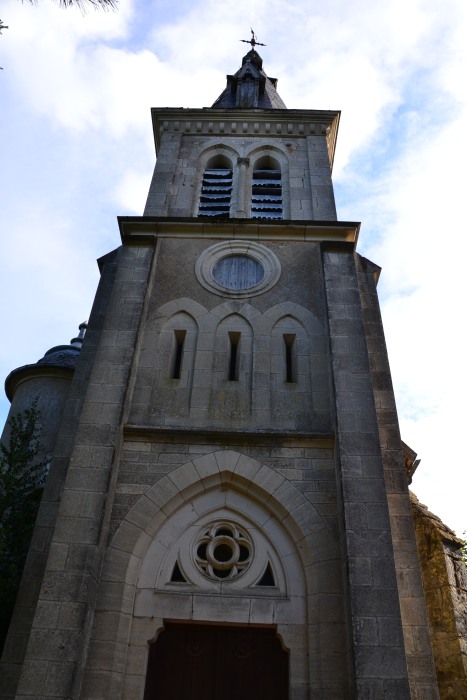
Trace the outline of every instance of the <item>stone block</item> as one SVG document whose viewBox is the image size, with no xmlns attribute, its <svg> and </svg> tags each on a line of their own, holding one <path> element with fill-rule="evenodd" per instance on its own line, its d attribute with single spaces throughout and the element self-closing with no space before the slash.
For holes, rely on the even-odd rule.
<svg viewBox="0 0 467 700">
<path fill-rule="evenodd" d="M 74 517 L 62 517 L 58 523 L 55 536 L 56 541 L 60 542 L 69 543 L 92 544 L 96 543 L 100 527 L 100 522 L 94 518 Z"/>
<path fill-rule="evenodd" d="M 348 561 L 349 563 L 349 580 L 351 585 L 361 586 L 364 585 L 371 585 L 373 582 L 372 559 L 369 557 L 362 556 L 360 557 L 349 557 Z"/>
<path fill-rule="evenodd" d="M 49 570 L 54 571 L 61 571 L 65 569 L 65 565 L 67 560 L 69 548 L 67 544 L 61 543 L 57 543 L 53 542 L 50 547 L 48 562 L 48 566 Z"/>
<path fill-rule="evenodd" d="M 47 676 L 44 689 L 44 695 L 48 697 L 67 697 L 72 683 L 74 669 L 74 665 L 70 663 L 50 663 L 48 665 Z"/>
<path fill-rule="evenodd" d="M 358 478 L 343 480 L 343 488 L 344 502 L 355 503 L 386 503 L 385 494 L 383 488 L 382 479 Z"/>
<path fill-rule="evenodd" d="M 41 696 L 45 691 L 45 686 L 47 675 L 47 665 L 41 660 L 24 661 L 24 663 L 17 690 L 17 697 L 26 696 L 37 698 Z"/>
<path fill-rule="evenodd" d="M 405 657 L 403 653 L 403 648 L 392 647 L 366 646 L 355 647 L 356 669 L 357 678 L 389 679 L 392 682 L 396 680 L 402 680 L 406 678 L 407 673 Z M 409 694 L 406 698 L 410 698 Z"/>
<path fill-rule="evenodd" d="M 389 617 L 384 618 L 379 617 L 377 622 L 378 630 L 378 638 L 381 646 L 392 646 L 402 648 L 404 643 L 400 619 L 396 619 Z"/>
<path fill-rule="evenodd" d="M 60 625 L 58 624 L 60 612 L 62 604 L 60 602 L 46 601 L 39 601 L 37 605 L 35 619 L 38 626 L 43 629 L 48 629 L 46 628 L 54 629 Z"/>
<path fill-rule="evenodd" d="M 408 682 L 406 678 L 396 679 L 391 680 L 363 679 L 357 678 L 357 697 L 363 700 L 411 700 L 411 694 Z"/>
<path fill-rule="evenodd" d="M 353 627 L 352 625 L 354 643 L 358 646 L 375 646 L 379 645 L 378 628 L 377 620 L 371 616 L 367 618 L 358 618 L 353 620 Z"/>
<path fill-rule="evenodd" d="M 110 674 L 106 671 L 102 671 L 95 669 L 89 669 L 86 673 L 81 690 L 81 696 L 87 698 L 90 700 L 94 700 L 106 698 L 110 698 L 109 691 L 109 684 L 111 680 Z"/>
</svg>

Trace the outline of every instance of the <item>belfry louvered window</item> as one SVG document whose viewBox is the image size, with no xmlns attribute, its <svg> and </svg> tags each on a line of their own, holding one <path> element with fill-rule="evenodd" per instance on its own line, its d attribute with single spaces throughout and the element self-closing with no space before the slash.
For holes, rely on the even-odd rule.
<svg viewBox="0 0 467 700">
<path fill-rule="evenodd" d="M 282 219 L 283 217 L 282 182 L 280 167 L 258 167 L 258 164 L 254 170 L 252 180 L 252 190 L 251 213 L 251 218 Z"/>
<path fill-rule="evenodd" d="M 230 215 L 230 208 L 232 189 L 232 170 L 227 168 L 207 168 L 204 173 L 200 198 L 198 217 L 221 217 L 228 218 Z"/>
</svg>

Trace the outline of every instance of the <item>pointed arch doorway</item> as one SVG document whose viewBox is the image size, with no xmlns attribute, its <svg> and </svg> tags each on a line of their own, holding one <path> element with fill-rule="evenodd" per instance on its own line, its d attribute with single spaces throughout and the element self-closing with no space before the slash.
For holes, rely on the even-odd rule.
<svg viewBox="0 0 467 700">
<path fill-rule="evenodd" d="M 266 627 L 249 627 L 167 623 L 164 629 L 149 649 L 148 668 L 144 700 L 288 700 L 288 673 L 289 661 L 288 652 L 284 650 L 274 628 Z"/>
</svg>

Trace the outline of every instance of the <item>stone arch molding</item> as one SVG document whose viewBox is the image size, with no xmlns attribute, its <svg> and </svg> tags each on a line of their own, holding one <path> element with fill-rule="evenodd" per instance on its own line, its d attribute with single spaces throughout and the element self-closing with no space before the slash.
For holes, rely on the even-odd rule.
<svg viewBox="0 0 467 700">
<path fill-rule="evenodd" d="M 294 302 L 282 302 L 269 308 L 263 313 L 249 303 L 241 299 L 234 299 L 221 303 L 209 310 L 199 303 L 189 298 L 179 298 L 166 303 L 158 309 L 157 316 L 159 321 L 158 325 L 164 325 L 168 319 L 178 313 L 183 312 L 193 317 L 198 326 L 199 332 L 213 332 L 221 320 L 234 313 L 242 316 L 252 325 L 253 331 L 262 335 L 271 333 L 274 326 L 279 322 L 282 317 L 291 317 L 304 326 L 309 336 L 324 336 L 325 331 L 322 323 L 312 311 Z"/>
<path fill-rule="evenodd" d="M 142 344 L 142 361 L 137 370 L 136 389 L 132 399 L 131 422 L 138 424 L 177 426 L 181 424 L 196 427 L 221 427 L 228 416 L 237 427 L 263 425 L 270 421 L 275 429 L 297 429 L 323 433 L 331 431 L 331 415 L 329 385 L 329 367 L 325 330 L 321 321 L 311 310 L 293 302 L 281 302 L 261 311 L 245 298 L 223 300 L 210 310 L 191 298 L 177 298 L 157 308 L 152 327 L 145 331 Z M 285 334 L 296 335 L 293 381 L 287 383 L 286 367 Z M 239 333 L 238 381 L 230 381 L 230 333 Z M 175 331 L 185 333 L 180 375 L 177 379 L 172 372 L 176 350 Z M 185 326 L 177 321 L 184 318 L 191 322 Z M 148 386 L 148 371 L 153 374 Z"/>
<path fill-rule="evenodd" d="M 214 157 L 218 155 L 224 156 L 230 160 L 233 165 L 234 159 L 238 157 L 240 154 L 238 150 L 227 144 L 223 143 L 219 143 L 216 139 L 212 139 L 212 141 L 206 145 L 206 142 L 203 143 L 203 147 L 200 149 L 198 157 L 199 166 L 202 170 L 205 168 L 207 163 Z"/>
<path fill-rule="evenodd" d="M 143 619 L 144 639 L 138 638 L 140 644 L 152 638 L 165 619 L 219 622 L 234 622 L 278 625 L 285 644 L 292 647 L 294 643 L 288 636 L 298 624 L 307 627 L 307 593 L 313 589 L 313 581 L 322 562 L 313 557 L 313 540 L 321 544 L 327 539 L 325 523 L 311 504 L 287 479 L 263 463 L 233 450 L 221 450 L 204 455 L 186 463 L 158 481 L 139 498 L 126 515 L 114 536 L 109 548 L 103 573 L 103 580 L 109 579 L 111 587 L 117 580 L 122 582 L 122 609 L 129 615 L 131 644 L 136 644 L 136 637 L 131 638 L 131 620 L 138 620 L 139 635 Z M 268 553 L 277 579 L 274 588 L 260 590 L 239 580 L 232 586 L 206 586 L 202 589 L 167 586 L 167 571 L 173 563 L 172 552 L 184 530 L 226 515 L 230 520 L 248 522 L 249 527 L 259 530 L 269 545 Z M 329 541 L 330 552 L 336 546 Z"/>
<path fill-rule="evenodd" d="M 194 189 L 192 207 L 192 216 L 198 216 L 199 201 L 201 193 L 203 175 L 210 162 L 217 157 L 220 157 L 230 164 L 233 179 L 232 186 L 233 193 L 236 193 L 238 186 L 238 173 L 235 165 L 239 156 L 238 151 L 226 144 L 217 142 L 214 138 L 208 145 L 204 143 L 197 156 L 196 171 L 194 181 L 197 185 Z"/>
<path fill-rule="evenodd" d="M 207 143 L 203 141 L 203 147 L 193 156 L 196 160 L 196 173 L 195 182 L 199 183 L 193 190 L 192 215 L 197 217 L 201 190 L 201 183 L 204 172 L 209 162 L 214 158 L 220 156 L 230 163 L 232 168 L 232 193 L 230 209 L 230 216 L 234 218 L 251 218 L 251 187 L 254 164 L 263 157 L 271 157 L 279 164 L 282 175 L 283 209 L 283 218 L 290 218 L 289 160 L 287 150 L 282 146 L 274 145 L 266 139 L 259 140 L 247 138 L 241 141 L 237 149 L 214 138 Z"/>
<path fill-rule="evenodd" d="M 117 626 L 118 638 L 111 653 L 112 687 L 106 697 L 135 698 L 143 695 L 149 644 L 164 627 L 165 621 L 207 622 L 221 624 L 274 625 L 284 645 L 290 652 L 291 686 L 306 684 L 309 674 L 307 651 L 311 632 L 317 621 L 318 607 L 310 602 L 324 578 L 320 570 L 332 557 L 337 558 L 337 546 L 320 516 L 307 499 L 283 476 L 261 462 L 234 450 L 225 449 L 212 452 L 189 461 L 163 477 L 141 495 L 124 517 L 109 546 L 101 577 L 101 595 L 92 639 L 99 649 L 100 639 L 107 640 L 107 625 Z M 252 586 L 237 587 L 199 590 L 165 586 L 164 565 L 171 565 L 170 552 L 179 544 L 179 535 L 191 525 L 210 521 L 224 516 L 263 533 L 278 577 L 277 586 L 261 593 Z M 325 547 L 325 558 L 314 555 Z"/>
<path fill-rule="evenodd" d="M 255 144 L 252 148 L 248 150 L 248 157 L 250 164 L 249 176 L 246 183 L 248 191 L 251 191 L 253 173 L 257 164 L 261 159 L 270 158 L 278 164 L 281 170 L 282 190 L 282 210 L 284 219 L 290 218 L 290 186 L 289 159 L 286 151 L 284 147 L 280 148 L 278 146 L 264 142 L 259 144 Z"/>
<path fill-rule="evenodd" d="M 280 526 L 267 507 L 240 491 L 215 487 L 198 495 L 178 509 L 176 515 L 170 517 L 160 529 L 145 554 L 136 584 L 135 614 L 142 612 L 140 600 L 144 601 L 143 609 L 147 609 L 146 600 L 148 593 L 157 606 L 157 599 L 153 595 L 154 591 L 188 595 L 208 593 L 213 596 L 270 597 L 293 595 L 303 595 L 301 566 L 289 537 Z M 203 572 L 196 564 L 196 546 L 206 532 L 225 532 L 227 528 L 236 529 L 247 536 L 245 540 L 251 547 L 250 561 L 244 571 L 230 579 L 218 579 Z M 268 567 L 273 580 L 269 585 L 259 585 Z M 172 581 L 175 564 L 185 581 Z M 216 538 L 222 542 L 222 537 Z"/>
<path fill-rule="evenodd" d="M 245 155 L 251 159 L 253 166 L 261 158 L 265 156 L 270 156 L 280 162 L 281 168 L 288 168 L 288 158 L 287 149 L 284 147 L 280 147 L 277 145 L 273 145 L 264 140 L 261 144 L 255 143 L 252 147 L 248 149 Z"/>
<path fill-rule="evenodd" d="M 286 478 L 258 460 L 232 450 L 219 450 L 189 461 L 158 481 L 141 495 L 126 515 L 116 532 L 109 547 L 108 562 L 115 558 L 122 564 L 121 554 L 127 553 L 127 566 L 123 578 L 128 586 L 137 586 L 141 576 L 141 582 L 148 583 L 148 572 L 142 565 L 155 540 L 161 545 L 157 557 L 152 551 L 151 558 L 159 557 L 161 563 L 180 531 L 191 523 L 221 516 L 221 512 L 229 512 L 234 519 L 240 514 L 255 526 L 263 529 L 287 573 L 287 563 L 293 559 L 300 563 L 300 570 L 306 574 L 314 563 L 308 540 L 313 534 L 325 529 L 325 524 L 315 508 Z M 301 574 L 295 580 L 286 582 L 288 595 L 295 591 Z M 158 573 L 150 573 L 153 589 L 158 587 L 156 580 Z M 168 523 L 172 523 L 162 539 L 160 534 Z M 299 584 L 304 592 L 304 579 Z"/>
</svg>

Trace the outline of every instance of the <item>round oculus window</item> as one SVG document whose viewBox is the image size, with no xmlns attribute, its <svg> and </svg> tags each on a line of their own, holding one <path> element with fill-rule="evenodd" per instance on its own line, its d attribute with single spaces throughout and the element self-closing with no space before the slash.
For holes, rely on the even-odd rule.
<svg viewBox="0 0 467 700">
<path fill-rule="evenodd" d="M 217 283 L 229 290 L 240 290 L 247 289 L 254 287 L 262 281 L 264 277 L 264 269 L 260 262 L 246 255 L 230 255 L 223 258 L 216 263 L 212 270 L 212 276 Z"/>
<path fill-rule="evenodd" d="M 264 246 L 251 241 L 237 241 L 223 242 L 210 247 L 201 254 L 196 263 L 195 270 L 198 281 L 208 290 L 222 296 L 232 296 L 237 298 L 254 296 L 266 291 L 276 284 L 280 276 L 281 270 L 279 260 L 273 252 Z"/>
</svg>

